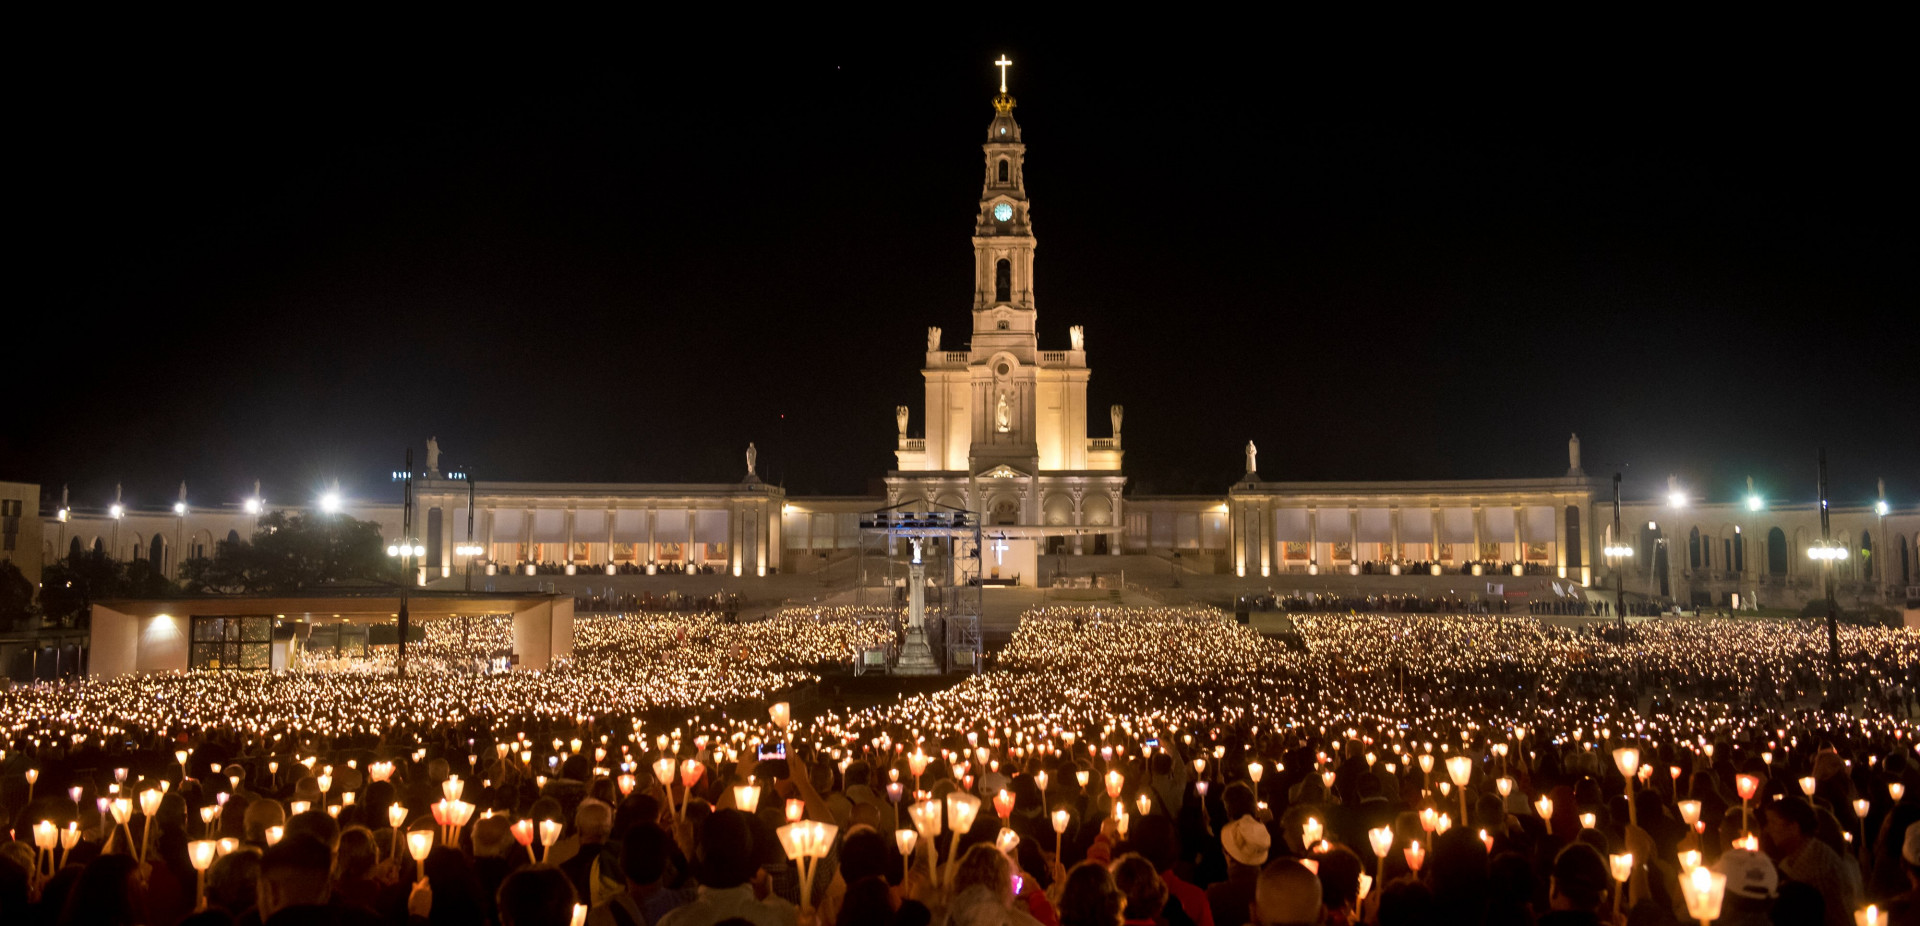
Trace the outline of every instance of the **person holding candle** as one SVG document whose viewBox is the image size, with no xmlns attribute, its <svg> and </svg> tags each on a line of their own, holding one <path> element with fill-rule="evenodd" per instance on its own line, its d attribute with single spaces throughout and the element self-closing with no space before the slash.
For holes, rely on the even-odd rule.
<svg viewBox="0 0 1920 926">
<path fill-rule="evenodd" d="M 1597 926 L 1606 921 L 1602 911 L 1607 909 L 1613 891 L 1617 889 L 1605 859 L 1596 849 L 1582 842 L 1575 842 L 1560 850 L 1552 865 L 1549 892 L 1549 912 L 1538 919 L 1537 926 Z"/>
<path fill-rule="evenodd" d="M 587 926 L 639 926 L 656 923 L 671 911 L 692 901 L 696 895 L 696 888 L 690 883 L 671 888 L 665 883 L 672 862 L 674 846 L 667 833 L 651 823 L 641 823 L 629 830 L 623 840 L 619 857 L 619 872 L 623 882 L 622 889 L 591 909 Z M 613 909 L 618 906 L 624 918 Z"/>
<path fill-rule="evenodd" d="M 1823 901 L 1823 926 L 1849 926 L 1853 920 L 1853 911 L 1862 904 L 1861 891 L 1857 877 L 1851 878 L 1841 857 L 1815 836 L 1819 818 L 1813 806 L 1802 798 L 1789 797 L 1766 803 L 1763 813 L 1765 842 L 1776 866 L 1785 878 L 1810 886 L 1821 893 Z"/>
<path fill-rule="evenodd" d="M 655 926 L 714 926 L 736 917 L 756 926 L 797 926 L 798 912 L 794 905 L 776 895 L 759 896 L 753 881 L 762 874 L 755 831 L 741 811 L 713 811 L 701 825 L 692 863 L 698 883 L 696 899 L 667 913 Z"/>
</svg>

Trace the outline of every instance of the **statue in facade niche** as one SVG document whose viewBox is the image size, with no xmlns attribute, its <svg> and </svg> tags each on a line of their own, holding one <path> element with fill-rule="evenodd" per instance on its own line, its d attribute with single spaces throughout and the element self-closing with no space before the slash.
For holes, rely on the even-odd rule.
<svg viewBox="0 0 1920 926">
<path fill-rule="evenodd" d="M 997 431 L 1004 433 L 1011 430 L 1011 411 L 1007 392 L 1003 391 L 999 394 L 995 415 Z"/>
<path fill-rule="evenodd" d="M 936 352 L 941 349 L 942 329 L 936 326 L 930 326 L 927 330 L 927 350 L 930 352 Z"/>
</svg>

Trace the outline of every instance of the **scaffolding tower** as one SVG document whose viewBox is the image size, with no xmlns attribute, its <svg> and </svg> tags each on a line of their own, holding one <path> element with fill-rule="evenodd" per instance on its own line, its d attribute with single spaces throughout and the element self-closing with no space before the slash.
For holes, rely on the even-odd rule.
<svg viewBox="0 0 1920 926">
<path fill-rule="evenodd" d="M 907 608 L 905 643 L 889 670 L 899 674 L 929 674 L 921 646 L 928 656 L 935 654 L 933 671 L 979 671 L 981 666 L 982 534 L 978 513 L 934 502 L 905 502 L 860 515 L 859 605 L 870 606 L 876 594 L 883 595 L 888 609 Z M 925 630 L 924 615 L 937 607 L 941 625 L 938 634 Z M 884 570 L 871 562 L 870 553 L 884 561 Z"/>
</svg>

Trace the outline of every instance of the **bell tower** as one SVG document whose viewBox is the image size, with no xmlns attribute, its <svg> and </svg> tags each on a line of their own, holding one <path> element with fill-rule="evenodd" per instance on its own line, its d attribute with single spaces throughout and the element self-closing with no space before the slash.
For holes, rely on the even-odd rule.
<svg viewBox="0 0 1920 926">
<path fill-rule="evenodd" d="M 1006 72 L 1012 62 L 1003 56 L 994 63 L 1002 70 L 1000 91 L 993 101 L 995 112 L 984 147 L 985 175 L 973 239 L 975 258 L 975 289 L 972 345 L 978 350 L 1011 352 L 1024 363 L 1035 363 L 1035 312 L 1032 269 L 1035 243 L 1024 179 L 1024 147 L 1020 127 L 1011 113 L 1017 102 L 1007 93 Z"/>
</svg>

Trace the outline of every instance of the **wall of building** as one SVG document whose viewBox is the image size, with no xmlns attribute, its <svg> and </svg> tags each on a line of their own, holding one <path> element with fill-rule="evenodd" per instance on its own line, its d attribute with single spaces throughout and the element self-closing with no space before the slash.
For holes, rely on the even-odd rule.
<svg viewBox="0 0 1920 926">
<path fill-rule="evenodd" d="M 36 484 L 9 482 L 0 482 L 0 562 L 12 562 L 37 590 L 41 580 L 42 564 L 45 557 L 44 525 L 40 511 L 40 487 Z"/>
</svg>

